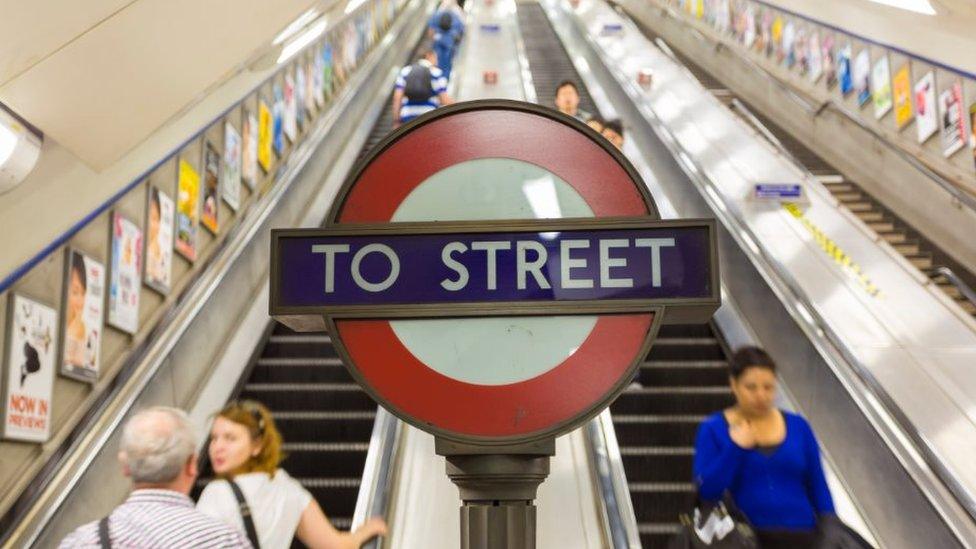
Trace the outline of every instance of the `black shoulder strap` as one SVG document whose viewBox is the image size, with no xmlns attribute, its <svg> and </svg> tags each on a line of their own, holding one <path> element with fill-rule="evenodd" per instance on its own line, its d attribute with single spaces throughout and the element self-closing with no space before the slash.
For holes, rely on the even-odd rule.
<svg viewBox="0 0 976 549">
<path fill-rule="evenodd" d="M 111 549 L 112 545 L 109 530 L 109 517 L 107 516 L 98 521 L 98 532 L 100 545 L 102 549 Z"/>
<path fill-rule="evenodd" d="M 238 503 L 240 511 L 245 527 L 248 538 L 254 549 L 260 549 L 260 546 L 254 523 L 252 519 L 250 508 L 240 488 L 234 480 L 230 479 L 228 481 L 231 488 Z"/>
</svg>

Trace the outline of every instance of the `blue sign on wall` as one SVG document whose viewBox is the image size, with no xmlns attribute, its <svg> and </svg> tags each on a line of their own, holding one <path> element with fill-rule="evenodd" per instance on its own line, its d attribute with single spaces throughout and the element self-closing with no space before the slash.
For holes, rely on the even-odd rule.
<svg viewBox="0 0 976 549">
<path fill-rule="evenodd" d="M 527 305 L 589 304 L 588 311 L 605 304 L 609 311 L 644 307 L 651 303 L 717 301 L 710 222 L 650 221 L 581 226 L 578 221 L 557 221 L 519 222 L 518 226 L 482 223 L 478 229 L 432 224 L 393 224 L 370 229 L 356 228 L 273 231 L 272 311 L 306 312 L 311 308 L 333 314 L 373 312 L 381 316 L 385 307 L 440 304 L 444 306 L 465 305 L 457 313 L 469 312 L 472 304 L 488 308 L 502 304 L 518 307 Z"/>
</svg>

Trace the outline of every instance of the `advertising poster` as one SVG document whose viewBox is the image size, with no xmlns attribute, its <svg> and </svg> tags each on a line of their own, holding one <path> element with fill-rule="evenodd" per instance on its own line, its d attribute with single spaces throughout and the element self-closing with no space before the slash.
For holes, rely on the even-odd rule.
<svg viewBox="0 0 976 549">
<path fill-rule="evenodd" d="M 285 103 L 284 94 L 281 85 L 276 82 L 272 87 L 273 97 L 272 116 L 273 120 L 272 129 L 272 142 L 274 151 L 279 157 L 283 155 L 285 146 L 283 126 L 285 113 Z"/>
<path fill-rule="evenodd" d="M 772 26 L 774 14 L 768 9 L 764 9 L 761 21 L 761 29 L 760 40 L 757 41 L 757 50 L 769 57 L 773 50 Z"/>
<path fill-rule="evenodd" d="M 105 291 L 105 268 L 101 263 L 74 249 L 67 249 L 66 254 L 66 272 L 63 290 L 63 307 L 64 315 L 61 336 L 62 347 L 60 371 L 63 375 L 84 381 L 95 382 L 99 376 L 100 358 L 100 347 L 103 322 Z"/>
<path fill-rule="evenodd" d="M 960 80 L 957 81 L 939 95 L 939 116 L 941 120 L 941 132 L 944 157 L 949 157 L 962 148 L 968 139 L 965 129 L 965 115 L 963 109 L 962 86 Z"/>
<path fill-rule="evenodd" d="M 882 118 L 892 107 L 892 94 L 889 63 L 886 54 L 875 63 L 872 69 L 871 83 L 871 87 L 874 106 L 874 112 L 876 119 Z"/>
<path fill-rule="evenodd" d="M 973 155 L 974 164 L 976 164 L 976 101 L 970 105 L 969 109 L 970 131 L 970 145 Z"/>
<path fill-rule="evenodd" d="M 212 234 L 217 234 L 219 229 L 218 217 L 219 209 L 221 160 L 216 148 L 208 141 L 204 147 L 203 157 L 204 177 L 201 222 Z"/>
<path fill-rule="evenodd" d="M 224 167 L 221 184 L 223 200 L 235 211 L 239 210 L 240 204 L 241 172 L 242 149 L 241 136 L 229 121 L 225 123 L 224 146 Z"/>
<path fill-rule="evenodd" d="M 929 72 L 915 83 L 913 96 L 916 115 L 917 138 L 919 143 L 923 143 L 937 131 L 939 125 L 937 111 L 935 89 L 935 78 L 933 72 Z"/>
<path fill-rule="evenodd" d="M 795 40 L 794 41 L 793 56 L 795 58 L 795 62 L 799 67 L 800 75 L 806 75 L 809 71 L 809 65 L 806 29 L 801 26 L 797 28 Z"/>
<path fill-rule="evenodd" d="M 259 100 L 258 107 L 258 134 L 257 157 L 259 165 L 265 173 L 270 172 L 272 151 L 272 138 L 273 124 L 271 111 L 263 100 Z"/>
<path fill-rule="evenodd" d="M 199 206 L 200 184 L 199 175 L 189 163 L 181 159 L 179 163 L 176 223 L 176 235 L 175 250 L 192 263 L 196 258 L 196 241 L 199 219 Z"/>
<path fill-rule="evenodd" d="M 896 125 L 898 129 L 903 129 L 913 117 L 913 113 L 911 97 L 911 85 L 909 64 L 905 63 L 894 75 L 892 80 L 893 98 Z"/>
<path fill-rule="evenodd" d="M 316 106 L 320 109 L 324 107 L 326 94 L 325 85 L 325 51 L 328 46 L 326 43 L 317 54 L 313 56 L 313 85 L 314 91 L 313 95 Z"/>
<path fill-rule="evenodd" d="M 170 291 L 172 266 L 174 221 L 175 206 L 172 198 L 158 188 L 150 185 L 148 191 L 148 196 L 146 220 L 146 234 L 145 265 L 144 281 L 146 285 L 164 295 Z"/>
<path fill-rule="evenodd" d="M 794 45 L 796 37 L 796 25 L 791 20 L 784 25 L 782 36 L 781 47 L 777 55 L 777 62 L 785 62 L 787 68 L 792 68 L 796 61 L 794 53 Z"/>
<path fill-rule="evenodd" d="M 54 308 L 19 294 L 11 293 L 8 299 L 8 312 L 6 328 L 5 366 L 3 402 L 4 418 L 2 435 L 4 439 L 37 442 L 44 442 L 50 437 L 51 401 L 55 366 L 56 362 L 58 314 Z"/>
<path fill-rule="evenodd" d="M 824 66 L 823 61 L 823 52 L 820 40 L 820 36 L 818 32 L 813 32 L 808 39 L 808 62 L 809 70 L 808 74 L 811 82 L 815 83 L 819 80 L 823 73 Z"/>
<path fill-rule="evenodd" d="M 747 5 L 744 11 L 744 27 L 742 40 L 746 48 L 752 48 L 756 40 L 757 34 L 757 24 L 754 9 L 752 5 Z"/>
<path fill-rule="evenodd" d="M 822 36 L 821 45 L 822 59 L 825 82 L 828 89 L 831 89 L 838 84 L 837 71 L 837 66 L 834 47 L 835 42 L 833 33 L 826 33 Z"/>
<path fill-rule="evenodd" d="M 316 68 L 314 60 L 317 56 L 314 55 L 303 65 L 305 73 L 305 90 L 304 94 L 305 104 L 305 108 L 310 116 L 317 110 L 316 98 L 316 85 L 315 81 L 316 75 Z"/>
<path fill-rule="evenodd" d="M 117 328 L 131 334 L 137 333 L 138 328 L 138 317 L 141 286 L 143 235 L 142 230 L 138 225 L 117 212 L 112 213 L 111 251 L 108 308 L 108 323 Z"/>
<path fill-rule="evenodd" d="M 773 18 L 771 29 L 771 43 L 770 47 L 767 47 L 767 52 L 772 51 L 775 55 L 777 63 L 782 62 L 784 57 L 783 46 L 784 22 L 783 18 L 777 15 Z"/>
<path fill-rule="evenodd" d="M 242 166 L 241 168 L 243 181 L 251 190 L 255 189 L 258 178 L 258 124 L 256 118 L 252 112 L 245 110 L 242 114 Z"/>
<path fill-rule="evenodd" d="M 869 80 L 871 71 L 870 62 L 870 56 L 868 50 L 866 49 L 860 52 L 854 60 L 852 69 L 854 90 L 855 90 L 858 105 L 862 106 L 870 100 L 871 96 Z"/>
<path fill-rule="evenodd" d="M 298 110 L 295 86 L 295 80 L 293 75 L 293 71 L 290 69 L 285 72 L 283 91 L 284 110 L 283 117 L 283 132 L 291 143 L 295 142 L 298 130 L 297 126 Z"/>
<path fill-rule="evenodd" d="M 322 80 L 321 87 L 322 105 L 328 99 L 332 97 L 334 87 L 333 64 L 333 47 L 328 41 L 324 43 L 319 61 L 320 65 L 320 72 Z"/>
<path fill-rule="evenodd" d="M 305 126 L 307 107 L 305 101 L 305 92 L 306 88 L 305 73 L 302 65 L 296 65 L 295 76 L 295 82 L 294 95 L 297 112 L 297 119 L 300 129 Z"/>
<path fill-rule="evenodd" d="M 838 50 L 837 59 L 837 78 L 841 93 L 846 96 L 854 89 L 853 83 L 851 61 L 851 57 L 852 49 L 849 43 Z"/>
</svg>

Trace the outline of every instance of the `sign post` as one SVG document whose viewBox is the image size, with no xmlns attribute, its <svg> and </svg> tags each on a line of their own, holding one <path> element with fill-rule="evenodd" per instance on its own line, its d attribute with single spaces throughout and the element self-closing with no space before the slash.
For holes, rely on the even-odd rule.
<svg viewBox="0 0 976 549">
<path fill-rule="evenodd" d="M 347 369 L 373 398 L 403 420 L 436 436 L 436 452 L 446 457 L 448 477 L 460 488 L 463 548 L 535 547 L 535 492 L 548 473 L 555 437 L 576 428 L 600 412 L 624 389 L 645 357 L 661 323 L 705 322 L 719 305 L 719 279 L 714 220 L 660 220 L 652 198 L 631 164 L 600 136 L 581 123 L 550 110 L 521 102 L 493 100 L 457 104 L 436 110 L 393 132 L 358 165 L 338 194 L 323 229 L 272 230 L 270 315 L 298 331 L 328 330 Z"/>
</svg>

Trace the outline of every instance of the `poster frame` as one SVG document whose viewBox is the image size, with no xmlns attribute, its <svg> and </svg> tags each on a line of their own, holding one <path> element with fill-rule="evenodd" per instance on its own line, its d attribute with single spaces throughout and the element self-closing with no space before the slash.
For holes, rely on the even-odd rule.
<svg viewBox="0 0 976 549">
<path fill-rule="evenodd" d="M 59 343 L 56 357 L 58 374 L 64 377 L 88 383 L 94 385 L 101 376 L 101 348 L 104 337 L 104 330 L 106 315 L 106 299 L 108 292 L 108 271 L 107 266 L 79 248 L 72 246 L 66 246 L 64 256 L 63 280 L 62 293 L 60 303 L 59 334 Z M 103 296 L 100 300 L 101 309 L 99 330 L 98 347 L 96 351 L 96 365 L 94 376 L 84 375 L 84 370 L 80 372 L 67 367 L 64 360 L 64 355 L 67 345 L 67 325 L 68 319 L 66 313 L 68 305 L 71 269 L 71 258 L 75 253 L 100 265 L 102 269 Z"/>
<path fill-rule="evenodd" d="M 42 444 L 50 440 L 51 427 L 50 422 L 53 417 L 54 402 L 53 387 L 57 362 L 57 351 L 60 347 L 60 341 L 53 341 L 55 361 L 50 372 L 52 388 L 51 392 L 47 434 L 44 438 L 27 438 L 12 436 L 8 433 L 6 425 L 7 415 L 7 404 L 10 388 L 8 382 L 9 373 L 12 366 L 9 353 L 12 337 L 13 321 L 16 298 L 22 298 L 53 310 L 55 314 L 55 325 L 51 336 L 56 339 L 59 337 L 59 326 L 61 322 L 61 315 L 59 310 L 46 300 L 38 299 L 33 293 L 17 290 L 11 290 L 7 295 L 7 302 L 4 313 L 5 320 L 3 337 L 4 341 L 3 355 L 0 359 L 0 394 L 3 404 L 0 408 L 0 440 L 25 442 L 37 444 Z"/>
<path fill-rule="evenodd" d="M 146 204 L 144 230 L 143 271 L 142 277 L 144 285 L 163 296 L 167 296 L 172 291 L 172 278 L 173 260 L 174 254 L 178 252 L 175 248 L 176 230 L 176 221 L 177 205 L 175 199 L 167 194 L 164 189 L 147 182 Z M 168 244 L 171 250 L 169 265 L 170 275 L 170 286 L 165 286 L 147 278 L 148 254 L 149 238 L 148 237 L 149 215 L 153 190 L 166 197 L 173 205 L 173 217 L 170 242 Z"/>
<path fill-rule="evenodd" d="M 208 230 L 211 234 L 215 236 L 219 235 L 220 223 L 220 208 L 222 189 L 221 185 L 222 163 L 222 154 L 213 143 L 211 139 L 204 139 L 201 154 L 201 178 L 199 208 L 200 212 L 199 219 L 199 224 Z M 214 154 L 217 159 L 216 188 L 214 190 L 214 197 L 213 228 L 206 222 L 205 213 L 205 203 L 207 195 L 207 172 L 208 170 L 207 159 L 208 152 Z"/>
<path fill-rule="evenodd" d="M 112 318 L 112 310 L 110 306 L 112 278 L 115 270 L 113 266 L 114 234 L 114 223 L 116 216 L 130 223 L 139 229 L 143 240 L 145 239 L 145 229 L 115 207 L 109 213 L 108 249 L 106 279 L 105 308 L 105 324 L 130 335 L 135 335 L 139 329 L 139 316 L 138 312 L 141 304 L 141 283 L 136 285 L 137 298 L 136 309 L 136 325 L 132 328 L 126 326 Z M 145 243 L 142 243 L 138 248 L 140 256 L 140 261 L 145 261 L 142 255 Z M 144 266 L 140 264 L 137 271 L 141 280 Z M 174 226 L 175 224 L 175 212 L 174 214 Z"/>
</svg>

